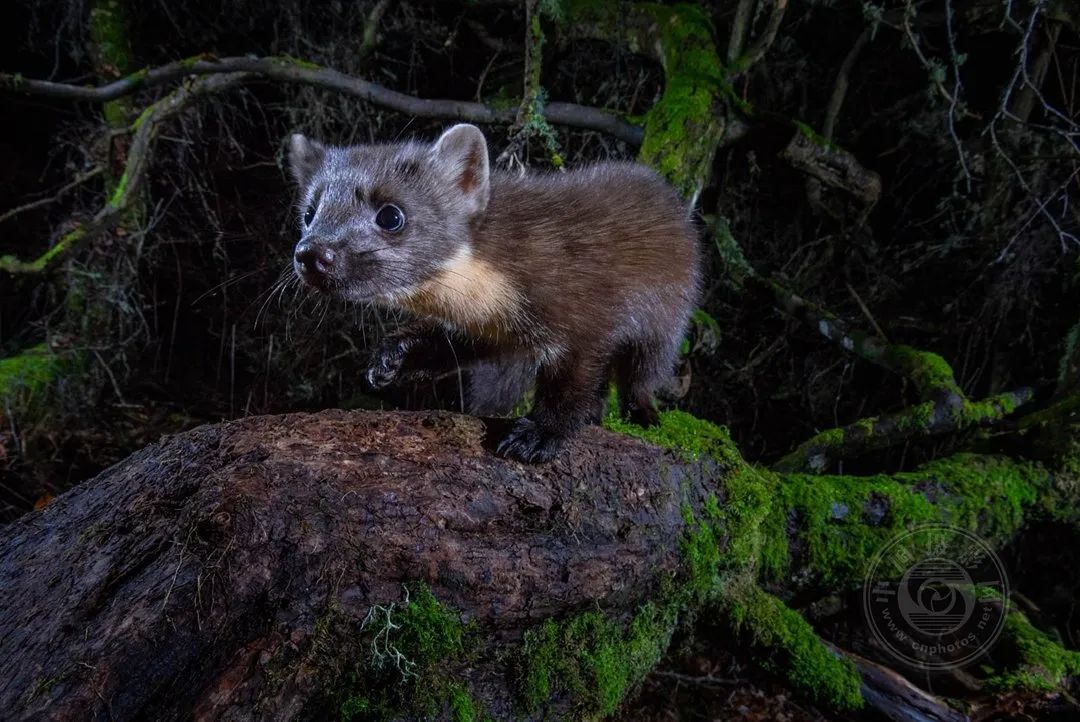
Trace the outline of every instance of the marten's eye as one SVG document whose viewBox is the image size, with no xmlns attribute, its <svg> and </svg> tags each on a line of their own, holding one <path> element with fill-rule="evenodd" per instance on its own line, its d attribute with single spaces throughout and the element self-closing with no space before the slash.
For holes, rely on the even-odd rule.
<svg viewBox="0 0 1080 722">
<path fill-rule="evenodd" d="M 375 219 L 375 223 L 382 229 L 389 232 L 398 232 L 405 226 L 405 217 L 403 212 L 398 207 L 391 204 L 385 204 L 377 213 Z"/>
<path fill-rule="evenodd" d="M 317 208 L 314 203 L 309 205 L 304 215 L 303 220 L 305 226 L 310 226 L 313 220 L 316 213 Z"/>
</svg>

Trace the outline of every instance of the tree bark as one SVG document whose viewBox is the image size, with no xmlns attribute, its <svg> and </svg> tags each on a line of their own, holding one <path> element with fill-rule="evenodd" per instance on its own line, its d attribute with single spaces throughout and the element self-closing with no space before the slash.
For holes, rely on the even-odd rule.
<svg viewBox="0 0 1080 722">
<path fill-rule="evenodd" d="M 149 447 L 0 532 L 0 707 L 6 719 L 281 719 L 322 717 L 353 658 L 365 652 L 342 637 L 333 645 L 321 644 L 319 629 L 331 611 L 355 626 L 375 606 L 402 599 L 404 582 L 424 581 L 438 600 L 478 624 L 488 642 L 469 669 L 456 670 L 497 720 L 510 717 L 512 681 L 491 659 L 495 648 L 545 619 L 595 607 L 632 612 L 654 593 L 658 571 L 679 569 L 685 505 L 700 506 L 708 491 L 711 462 L 686 462 L 636 439 L 591 429 L 552 465 L 531 467 L 495 458 L 487 449 L 487 433 L 500 423 L 443 414 L 327 413 L 251 418 L 192 430 Z"/>
</svg>

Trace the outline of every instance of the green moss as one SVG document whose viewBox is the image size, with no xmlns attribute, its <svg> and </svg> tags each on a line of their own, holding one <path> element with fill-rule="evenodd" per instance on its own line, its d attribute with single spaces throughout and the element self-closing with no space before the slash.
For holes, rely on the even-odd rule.
<svg viewBox="0 0 1080 722">
<path fill-rule="evenodd" d="M 1047 499 L 1052 477 L 1038 464 L 992 456 L 960 454 L 933 462 L 913 472 L 865 477 L 771 473 L 744 463 L 726 430 L 680 411 L 662 413 L 659 426 L 644 429 L 609 415 L 605 427 L 676 451 L 686 460 L 710 459 L 720 467 L 724 480 L 724 497 L 708 497 L 698 512 L 688 504 L 682 508 L 686 529 L 682 550 L 684 570 L 668 600 L 679 610 L 714 604 L 728 613 L 736 626 L 752 635 L 765 662 L 810 697 L 835 707 L 859 705 L 858 678 L 850 664 L 833 657 L 800 615 L 760 589 L 757 583 L 785 579 L 790 572 L 789 534 L 798 541 L 800 569 L 809 570 L 808 582 L 836 588 L 851 588 L 863 582 L 865 564 L 896 534 L 921 523 L 948 521 L 998 544 L 1014 535 L 1039 499 Z M 550 641 L 546 648 L 554 665 L 565 642 L 557 624 L 540 637 Z M 547 699 L 552 690 L 543 675 L 531 688 L 535 699 Z M 916 407 L 912 423 L 927 424 L 929 404 Z M 842 443 L 844 430 L 836 428 L 821 437 L 831 443 Z M 870 420 L 855 431 L 872 432 Z M 940 365 L 934 382 L 947 378 Z"/>
<path fill-rule="evenodd" d="M 450 684 L 448 689 L 450 718 L 452 722 L 481 722 L 490 718 L 482 710 L 469 691 L 462 685 L 456 682 Z"/>
<path fill-rule="evenodd" d="M 912 380 L 923 395 L 940 391 L 961 393 L 958 385 L 955 380 L 952 368 L 941 356 L 933 352 L 921 351 L 908 346 L 898 345 L 889 348 L 885 360 L 894 366 L 898 371 Z"/>
<path fill-rule="evenodd" d="M 338 709 L 342 720 L 396 720 L 404 714 L 427 716 L 448 712 L 455 722 L 471 722 L 488 719 L 465 685 L 450 676 L 450 670 L 456 665 L 466 664 L 473 650 L 470 627 L 464 624 L 457 613 L 441 604 L 426 584 L 406 584 L 406 601 L 373 606 L 362 626 L 363 647 L 369 651 L 348 677 L 348 691 Z M 313 639 L 321 638 L 321 622 L 317 622 Z"/>
<path fill-rule="evenodd" d="M 557 694 L 564 694 L 575 703 L 575 714 L 582 717 L 607 716 L 614 713 L 624 698 L 657 663 L 668 646 L 677 621 L 677 605 L 673 603 L 657 604 L 649 603 L 640 608 L 628 624 L 622 624 L 597 611 L 586 612 L 561 623 L 550 620 L 526 634 L 520 686 L 522 705 L 529 714 L 539 713 L 547 701 Z"/>
<path fill-rule="evenodd" d="M 740 245 L 731 230 L 729 220 L 722 216 L 715 220 L 713 237 L 716 250 L 728 276 L 737 288 L 741 288 L 746 278 L 754 275 L 753 269 L 743 252 Z"/>
<path fill-rule="evenodd" d="M 117 182 L 109 199 L 108 204 L 112 209 L 120 209 L 124 204 L 130 175 L 128 166 L 124 170 Z"/>
<path fill-rule="evenodd" d="M 425 584 L 409 585 L 409 602 L 403 606 L 396 621 L 400 628 L 389 636 L 397 648 L 422 671 L 430 671 L 433 666 L 441 664 L 444 660 L 463 654 L 465 627 L 458 615 L 445 608 Z"/>
<path fill-rule="evenodd" d="M 676 451 L 687 460 L 695 460 L 705 455 L 730 466 L 742 464 L 742 458 L 725 428 L 697 418 L 685 412 L 676 410 L 661 412 L 659 425 L 648 427 L 642 427 L 610 415 L 604 420 L 604 426 L 612 431 L 636 437 L 660 447 Z"/>
<path fill-rule="evenodd" d="M 98 74 L 110 78 L 116 78 L 131 72 L 135 68 L 134 58 L 127 31 L 126 10 L 121 0 L 97 0 L 90 8 L 88 27 L 94 53 Z M 115 129 L 126 127 L 131 110 L 130 99 L 124 98 L 104 103 L 103 114 L 108 125 Z"/>
<path fill-rule="evenodd" d="M 89 33 L 94 46 L 98 64 L 105 73 L 115 76 L 130 72 L 133 66 L 133 56 L 127 32 L 125 8 L 120 0 L 100 0 L 91 7 L 89 15 Z"/>
<path fill-rule="evenodd" d="M 34 398 L 44 393 L 58 376 L 62 374 L 66 366 L 64 358 L 56 354 L 44 343 L 23 350 L 17 355 L 0 359 L 0 402 L 0 411 L 6 406 L 23 406 Z"/>
<path fill-rule="evenodd" d="M 323 68 L 316 63 L 289 55 L 282 55 L 271 58 L 271 62 L 281 65 L 289 65 L 309 70 L 319 70 Z"/>
<path fill-rule="evenodd" d="M 737 630 L 748 634 L 755 645 L 767 651 L 766 666 L 783 675 L 793 687 L 817 702 L 834 709 L 854 709 L 863 706 L 863 700 L 860 691 L 861 679 L 851 660 L 837 656 L 828 649 L 805 619 L 778 599 L 753 584 L 726 592 L 727 602 L 725 606 Z"/>
<path fill-rule="evenodd" d="M 655 168 L 686 197 L 694 197 L 707 180 L 716 144 L 723 133 L 719 101 L 726 83 L 726 74 L 713 41 L 713 30 L 708 11 L 698 5 L 678 4 L 670 6 L 639 4 L 640 9 L 650 15 L 655 23 L 665 78 L 665 86 L 660 98 L 646 115 L 644 136 L 638 159 Z"/>
<path fill-rule="evenodd" d="M 783 474 L 778 489 L 778 512 L 798 518 L 800 546 L 806 557 L 803 562 L 824 585 L 839 587 L 857 585 L 863 578 L 864 565 L 891 537 L 917 524 L 943 521 L 976 532 L 984 538 L 1002 540 L 1011 537 L 1025 520 L 1025 514 L 1050 482 L 1047 473 L 1039 465 L 991 456 L 960 454 L 930 463 L 917 471 L 865 477 L 792 474 Z"/>
<path fill-rule="evenodd" d="M 998 690 L 1024 689 L 1034 691 L 1052 691 L 1060 689 L 1066 678 L 1080 675 L 1080 652 L 1066 649 L 1060 641 L 1034 626 L 1024 614 L 1015 610 L 1009 612 L 999 644 L 1012 659 L 1005 666 L 1004 670 L 988 680 L 988 687 Z"/>
<path fill-rule="evenodd" d="M 63 234 L 55 244 L 42 254 L 32 261 L 27 262 L 11 255 L 0 256 L 0 271 L 5 271 L 13 274 L 34 273 L 43 273 L 59 260 L 85 236 L 86 232 L 84 226 L 79 226 Z"/>
<path fill-rule="evenodd" d="M 1064 342 L 1064 351 L 1059 362 L 1058 377 L 1058 383 L 1061 388 L 1067 388 L 1080 380 L 1080 331 L 1080 323 L 1076 323 L 1067 333 Z"/>
<path fill-rule="evenodd" d="M 813 143 L 829 149 L 836 149 L 837 147 L 835 143 L 816 132 L 811 126 L 796 119 L 793 123 L 797 131 Z"/>
</svg>

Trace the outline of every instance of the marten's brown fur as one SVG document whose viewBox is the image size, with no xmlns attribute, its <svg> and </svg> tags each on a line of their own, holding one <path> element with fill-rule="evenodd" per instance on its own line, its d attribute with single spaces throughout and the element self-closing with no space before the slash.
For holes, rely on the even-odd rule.
<svg viewBox="0 0 1080 722">
<path fill-rule="evenodd" d="M 332 148 L 296 135 L 291 140 L 290 165 L 301 188 L 302 239 L 296 250 L 296 272 L 313 286 L 347 299 L 380 303 L 410 311 L 418 321 L 385 339 L 373 358 L 368 380 L 377 388 L 405 375 L 432 375 L 459 364 L 483 366 L 487 389 L 473 381 L 472 408 L 488 413 L 515 403 L 522 395 L 522 380 L 535 373 L 536 393 L 533 412 L 519 421 L 498 448 L 505 455 L 527 461 L 549 460 L 579 427 L 600 418 L 609 379 L 614 375 L 625 410 L 641 423 L 655 422 L 652 393 L 671 371 L 697 295 L 700 262 L 696 233 L 686 205 L 672 188 L 647 167 L 631 163 L 601 163 L 567 173 L 523 175 L 490 171 L 485 138 L 475 126 L 459 125 L 449 129 L 433 144 L 409 143 Z M 505 378 L 491 378 L 501 369 Z"/>
</svg>

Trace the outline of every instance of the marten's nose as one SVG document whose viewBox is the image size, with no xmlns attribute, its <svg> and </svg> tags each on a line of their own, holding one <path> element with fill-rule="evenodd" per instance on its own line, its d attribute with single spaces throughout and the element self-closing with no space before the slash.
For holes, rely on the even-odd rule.
<svg viewBox="0 0 1080 722">
<path fill-rule="evenodd" d="M 328 274 L 332 271 L 335 258 L 335 253 L 328 247 L 322 244 L 310 241 L 301 241 L 295 249 L 294 258 L 304 271 L 309 273 Z"/>
</svg>

